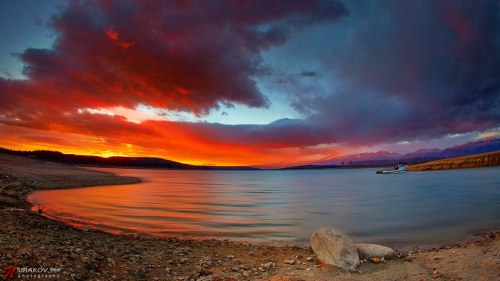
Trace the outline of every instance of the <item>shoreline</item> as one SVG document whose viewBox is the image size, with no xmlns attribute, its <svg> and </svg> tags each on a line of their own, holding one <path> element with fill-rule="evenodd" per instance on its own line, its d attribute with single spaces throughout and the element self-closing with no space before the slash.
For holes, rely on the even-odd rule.
<svg viewBox="0 0 500 281">
<path fill-rule="evenodd" d="M 61 269 L 61 280 L 280 280 L 284 281 L 317 280 L 402 280 L 431 280 L 454 280 L 460 278 L 464 280 L 491 280 L 500 277 L 500 231 L 495 231 L 485 234 L 480 238 L 464 241 L 452 241 L 437 248 L 404 253 L 401 258 L 376 264 L 369 262 L 362 264 L 356 271 L 348 272 L 319 263 L 309 246 L 301 247 L 295 245 L 259 243 L 221 239 L 196 239 L 180 237 L 145 237 L 141 235 L 114 234 L 98 230 L 86 231 L 37 214 L 30 211 L 29 202 L 23 200 L 28 193 L 39 190 L 64 188 L 63 184 L 74 182 L 69 187 L 86 187 L 91 182 L 124 184 L 140 181 L 136 178 L 127 178 L 68 166 L 25 159 L 6 159 L 0 153 L 0 217 L 2 224 L 0 231 L 0 262 L 2 266 L 10 265 L 18 267 L 55 267 Z M 97 175 L 94 179 L 82 179 L 82 175 Z M 294 264 L 284 263 L 285 260 L 294 260 Z"/>
<path fill-rule="evenodd" d="M 491 280 L 500 273 L 498 266 L 500 243 L 500 232 L 484 234 L 481 238 L 467 241 L 456 242 L 433 249 L 406 252 L 397 259 L 378 264 L 369 262 L 361 265 L 356 271 L 348 272 L 319 263 L 310 247 L 301 247 L 289 245 L 274 245 L 217 239 L 191 239 L 172 237 L 147 237 L 140 235 L 117 235 L 95 230 L 85 231 L 25 210 L 18 211 L 1 208 L 0 215 L 3 226 L 0 232 L 0 261 L 3 266 L 9 264 L 18 267 L 53 267 L 62 268 L 63 276 L 62 280 L 156 280 L 205 280 L 330 280 L 334 278 L 341 280 L 419 280 L 437 277 L 432 274 L 437 267 L 441 275 L 447 278 L 436 280 L 450 280 L 449 276 L 465 275 L 464 280 L 480 280 L 471 277 L 485 275 Z M 437 265 L 444 262 L 455 265 L 457 257 L 460 262 L 477 258 L 480 262 L 490 261 L 489 273 L 482 268 L 449 268 Z M 284 260 L 296 260 L 294 265 L 285 264 Z M 448 269 L 454 269 L 453 274 L 444 274 Z M 275 263 L 268 268 L 263 267 L 270 262 Z M 199 279 L 210 275 L 212 279 Z M 312 257 L 312 261 L 306 261 L 307 257 Z"/>
<path fill-rule="evenodd" d="M 305 249 L 309 249 L 310 245 L 308 240 L 293 239 L 289 240 L 283 239 L 283 240 L 259 238 L 252 239 L 248 238 L 240 238 L 217 236 L 210 236 L 209 233 L 201 233 L 201 235 L 196 235 L 173 233 L 171 234 L 167 233 L 159 235 L 153 233 L 141 232 L 136 231 L 127 233 L 118 231 L 114 232 L 108 230 L 87 225 L 83 222 L 79 225 L 66 222 L 46 215 L 42 213 L 37 215 L 45 219 L 65 225 L 79 231 L 84 231 L 104 233 L 115 236 L 122 236 L 131 238 L 146 239 L 171 239 L 188 240 L 201 242 L 206 241 L 219 241 L 227 243 L 244 243 L 249 245 L 269 247 L 289 247 Z M 459 245 L 476 243 L 482 240 L 485 236 L 500 235 L 500 227 L 498 228 L 487 228 L 473 232 L 462 238 L 445 240 L 438 242 L 431 242 L 405 245 L 405 242 L 398 242 L 396 246 L 387 241 L 375 241 L 373 243 L 388 246 L 392 248 L 402 255 L 412 252 L 425 252 L 459 246 Z M 26 209 L 23 211 L 31 211 L 34 215 L 37 212 L 33 210 L 34 205 L 26 199 L 26 203 L 30 205 L 32 210 Z M 369 241 L 354 240 L 355 243 L 372 243 Z"/>
<path fill-rule="evenodd" d="M 492 167 L 500 165 L 500 151 L 494 151 L 485 153 L 468 155 L 464 156 L 454 157 L 442 159 L 424 163 L 408 166 L 407 171 L 428 171 L 445 170 L 456 169 L 473 168 Z"/>
</svg>

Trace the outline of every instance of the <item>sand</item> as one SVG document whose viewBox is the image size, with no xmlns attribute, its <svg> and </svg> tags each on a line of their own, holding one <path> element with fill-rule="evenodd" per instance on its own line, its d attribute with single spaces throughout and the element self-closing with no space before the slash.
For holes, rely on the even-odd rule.
<svg viewBox="0 0 500 281">
<path fill-rule="evenodd" d="M 401 258 L 379 263 L 365 262 L 354 272 L 347 272 L 319 263 L 310 248 L 287 245 L 260 244 L 219 240 L 200 240 L 138 236 L 114 235 L 108 233 L 78 229 L 31 212 L 29 204 L 23 200 L 25 195 L 36 190 L 111 184 L 121 184 L 139 182 L 137 178 L 129 178 L 57 164 L 40 162 L 25 158 L 0 153 L 0 266 L 4 267 L 10 265 L 18 268 L 31 267 L 58 268 L 58 278 L 49 280 L 289 280 L 453 280 L 500 280 L 500 234 L 496 231 L 473 240 L 428 251 L 413 253 L 403 253 Z M 284 260 L 295 260 L 294 265 L 286 264 Z"/>
</svg>

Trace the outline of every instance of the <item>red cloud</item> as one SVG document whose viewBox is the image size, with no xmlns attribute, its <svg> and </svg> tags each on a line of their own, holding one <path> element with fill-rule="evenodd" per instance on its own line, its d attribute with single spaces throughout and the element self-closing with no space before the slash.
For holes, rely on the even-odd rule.
<svg viewBox="0 0 500 281">
<path fill-rule="evenodd" d="M 180 160 L 223 163 L 258 164 L 267 162 L 282 149 L 316 144 L 319 140 L 314 133 L 311 138 L 299 135 L 311 133 L 305 126 L 289 131 L 277 126 L 270 126 L 269 135 L 262 127 L 217 125 L 150 121 L 139 124 L 132 123 L 123 118 L 82 112 L 78 109 L 124 107 L 133 109 L 139 104 L 170 110 L 188 111 L 197 114 L 202 114 L 222 104 L 238 103 L 253 107 L 265 107 L 268 103 L 267 98 L 261 93 L 252 77 L 261 74 L 260 52 L 283 43 L 292 32 L 318 23 L 336 20 L 347 13 L 343 6 L 335 1 L 229 1 L 199 2 L 151 0 L 146 1 L 91 0 L 87 1 L 71 1 L 52 18 L 50 23 L 57 36 L 52 49 L 28 49 L 18 56 L 25 64 L 24 72 L 28 80 L 7 80 L 0 78 L 0 130 L 8 135 L 0 143 L 12 147 L 44 148 L 48 146 L 65 151 L 75 151 L 75 147 L 86 153 L 133 149 L 129 154 L 159 155 Z M 127 51 L 117 51 L 117 46 Z M 92 142 L 97 138 L 104 142 Z M 74 142 L 73 149 L 67 145 Z"/>
<path fill-rule="evenodd" d="M 105 32 L 108 38 L 112 40 L 117 41 L 119 38 L 119 36 L 117 32 L 112 28 L 107 28 Z"/>
<path fill-rule="evenodd" d="M 51 19 L 51 24 L 58 36 L 52 50 L 27 49 L 20 57 L 26 65 L 25 73 L 31 80 L 44 84 L 51 84 L 52 89 L 60 91 L 57 95 L 72 96 L 65 103 L 73 102 L 75 107 L 87 107 L 98 104 L 108 107 L 119 105 L 132 108 L 139 103 L 170 109 L 204 113 L 221 104 L 239 103 L 254 107 L 267 106 L 268 102 L 251 77 L 260 74 L 260 51 L 284 42 L 293 29 L 303 28 L 318 22 L 335 20 L 347 13 L 338 2 L 324 1 L 255 1 L 244 5 L 236 1 L 220 1 L 209 4 L 201 3 L 180 3 L 176 1 L 72 1 Z M 128 51 L 116 52 L 115 44 Z M 103 29 L 106 36 L 102 36 Z M 267 29 L 261 27 L 267 25 Z"/>
</svg>

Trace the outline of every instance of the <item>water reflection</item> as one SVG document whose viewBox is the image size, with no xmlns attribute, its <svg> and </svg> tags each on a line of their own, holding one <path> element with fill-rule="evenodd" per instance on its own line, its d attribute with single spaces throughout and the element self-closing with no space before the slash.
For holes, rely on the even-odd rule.
<svg viewBox="0 0 500 281">
<path fill-rule="evenodd" d="M 43 205 L 45 215 L 80 226 L 95 227 L 118 233 L 146 232 L 156 235 L 178 235 L 257 239 L 307 239 L 311 232 L 319 226 L 331 225 L 347 232 L 359 240 L 393 244 L 429 243 L 452 239 L 462 239 L 471 232 L 483 229 L 500 227 L 500 177 L 499 168 L 489 168 L 419 173 L 408 173 L 401 175 L 376 175 L 372 169 L 299 171 L 184 171 L 117 169 L 101 169 L 124 175 L 141 177 L 145 182 L 135 185 L 112 186 L 36 192 L 29 196 L 29 201 Z"/>
</svg>

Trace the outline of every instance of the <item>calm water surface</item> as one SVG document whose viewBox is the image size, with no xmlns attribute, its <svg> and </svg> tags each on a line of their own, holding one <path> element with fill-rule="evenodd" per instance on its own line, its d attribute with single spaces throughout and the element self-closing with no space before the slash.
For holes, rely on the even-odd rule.
<svg viewBox="0 0 500 281">
<path fill-rule="evenodd" d="M 123 175 L 141 177 L 145 182 L 133 185 L 109 186 L 35 192 L 27 197 L 31 202 L 42 205 L 46 216 L 79 226 L 97 228 L 117 233 L 130 233 L 143 232 L 158 235 L 179 235 L 232 238 L 278 240 L 306 240 L 316 228 L 327 225 L 335 227 L 349 234 L 355 241 L 374 242 L 383 242 L 393 246 L 427 244 L 464 239 L 478 231 L 500 228 L 500 167 L 409 173 L 397 175 L 379 175 L 375 173 L 376 169 L 344 169 L 288 171 L 194 171 L 127 169 L 99 169 Z"/>
</svg>

